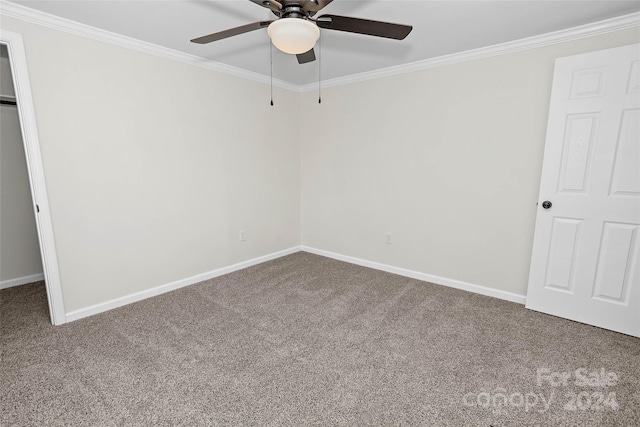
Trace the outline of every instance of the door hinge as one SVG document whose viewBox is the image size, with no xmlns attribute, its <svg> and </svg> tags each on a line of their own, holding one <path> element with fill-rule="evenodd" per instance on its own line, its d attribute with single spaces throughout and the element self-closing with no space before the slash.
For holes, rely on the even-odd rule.
<svg viewBox="0 0 640 427">
<path fill-rule="evenodd" d="M 39 206 L 40 205 L 36 204 L 36 210 L 38 214 L 40 210 L 39 211 Z"/>
</svg>

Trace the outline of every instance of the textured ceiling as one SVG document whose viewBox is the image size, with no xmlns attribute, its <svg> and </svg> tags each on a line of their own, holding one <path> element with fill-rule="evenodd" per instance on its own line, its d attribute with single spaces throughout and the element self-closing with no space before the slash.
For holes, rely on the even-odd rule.
<svg viewBox="0 0 640 427">
<path fill-rule="evenodd" d="M 404 40 L 398 41 L 322 29 L 322 79 L 326 80 L 418 61 L 560 30 L 640 11 L 640 1 L 582 1 L 578 0 L 534 1 L 521 0 L 513 1 L 418 1 L 369 1 L 335 0 L 318 14 L 327 13 L 413 25 L 415 30 Z M 198 45 L 188 42 L 192 38 L 255 21 L 276 18 L 271 12 L 247 0 L 203 1 L 175 0 L 103 1 L 95 0 L 71 1 L 57 0 L 39 1 L 12 0 L 12 2 L 54 15 L 224 64 L 265 75 L 269 75 L 269 40 L 265 29 L 204 45 Z M 318 80 L 318 62 L 302 65 L 297 64 L 296 57 L 274 50 L 274 77 L 298 85 L 310 84 Z"/>
</svg>

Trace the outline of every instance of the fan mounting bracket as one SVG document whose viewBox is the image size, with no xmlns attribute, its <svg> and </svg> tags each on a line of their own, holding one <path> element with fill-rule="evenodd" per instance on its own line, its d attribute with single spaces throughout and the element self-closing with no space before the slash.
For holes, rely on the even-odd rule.
<svg viewBox="0 0 640 427">
<path fill-rule="evenodd" d="M 280 18 L 299 18 L 308 19 L 318 13 L 314 11 L 305 11 L 303 7 L 299 1 L 282 1 L 282 9 L 278 10 L 272 9 L 272 13 Z"/>
</svg>

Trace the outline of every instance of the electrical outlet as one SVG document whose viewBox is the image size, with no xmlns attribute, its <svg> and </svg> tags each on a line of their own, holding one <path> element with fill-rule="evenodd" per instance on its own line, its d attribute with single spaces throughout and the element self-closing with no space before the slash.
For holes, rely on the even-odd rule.
<svg viewBox="0 0 640 427">
<path fill-rule="evenodd" d="M 241 242 L 245 242 L 246 240 L 246 234 L 245 230 L 240 230 L 239 233 L 239 241 Z"/>
<path fill-rule="evenodd" d="M 387 231 L 385 238 L 385 243 L 390 245 L 391 243 L 392 245 L 392 233 L 388 232 Z"/>
</svg>

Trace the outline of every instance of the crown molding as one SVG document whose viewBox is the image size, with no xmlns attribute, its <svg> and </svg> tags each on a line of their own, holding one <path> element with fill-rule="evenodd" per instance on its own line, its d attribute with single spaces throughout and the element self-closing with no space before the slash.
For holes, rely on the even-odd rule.
<svg viewBox="0 0 640 427">
<path fill-rule="evenodd" d="M 640 26 L 640 13 L 634 13 L 576 27 L 517 40 L 410 63 L 322 81 L 322 87 L 327 88 L 440 67 L 532 49 Z M 270 77 L 260 74 L 206 59 L 90 26 L 42 12 L 4 0 L 0 0 L 0 14 L 9 17 L 32 23 L 60 31 L 92 39 L 148 54 L 266 84 L 270 84 Z M 278 79 L 273 79 L 274 86 L 297 92 L 308 92 L 317 90 L 317 82 L 305 85 L 299 85 Z"/>
<path fill-rule="evenodd" d="M 640 26 L 640 14 L 639 12 L 567 29 L 480 48 L 405 64 L 323 81 L 321 86 L 325 88 L 349 84 L 398 75 L 461 63 L 486 58 L 493 57 L 570 41 Z M 298 86 L 298 91 L 303 92 L 317 91 L 318 82 L 309 84 Z"/>
<path fill-rule="evenodd" d="M 39 11 L 14 3 L 4 0 L 0 0 L 0 15 L 1 15 L 87 38 L 148 54 L 227 74 L 265 84 L 270 84 L 271 80 L 268 76 L 202 58 L 112 32 L 87 25 Z M 300 92 L 299 86 L 279 79 L 273 79 L 273 85 L 285 89 Z"/>
</svg>

